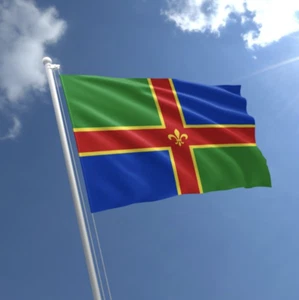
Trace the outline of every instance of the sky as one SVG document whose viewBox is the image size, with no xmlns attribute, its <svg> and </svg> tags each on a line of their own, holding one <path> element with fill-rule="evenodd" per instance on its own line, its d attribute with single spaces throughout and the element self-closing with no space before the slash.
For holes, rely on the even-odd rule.
<svg viewBox="0 0 299 300">
<path fill-rule="evenodd" d="M 0 253 L 0 299 L 10 300 L 21 299 L 63 300 L 92 299 L 92 295 L 53 108 L 41 59 L 46 55 L 52 57 L 54 63 L 61 64 L 61 73 L 127 77 L 168 77 L 206 84 L 242 84 L 242 94 L 248 101 L 248 112 L 256 119 L 256 141 L 267 160 L 272 179 L 272 188 L 241 189 L 197 195 L 186 195 L 151 203 L 139 204 L 98 213 L 88 217 L 94 236 L 96 228 L 101 244 L 109 286 L 108 288 L 98 250 L 97 255 L 103 277 L 103 300 L 166 300 L 198 299 L 215 300 L 264 300 L 299 299 L 298 221 L 299 201 L 298 181 L 299 175 L 299 130 L 298 126 L 299 106 L 298 76 L 299 72 L 299 4 L 291 0 L 226 0 L 185 0 L 65 1 L 0 0 Z"/>
</svg>

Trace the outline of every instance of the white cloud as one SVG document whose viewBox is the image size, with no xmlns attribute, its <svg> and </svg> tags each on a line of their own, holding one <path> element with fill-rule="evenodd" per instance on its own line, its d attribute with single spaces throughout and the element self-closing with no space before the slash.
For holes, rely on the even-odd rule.
<svg viewBox="0 0 299 300">
<path fill-rule="evenodd" d="M 21 123 L 18 117 L 14 115 L 11 115 L 10 117 L 10 121 L 11 125 L 10 126 L 6 132 L 5 134 L 0 137 L 0 141 L 11 139 L 13 139 L 17 137 L 20 133 L 21 129 Z"/>
<path fill-rule="evenodd" d="M 45 73 L 41 62 L 48 45 L 55 44 L 61 37 L 65 31 L 66 27 L 66 22 L 58 18 L 58 14 L 55 8 L 51 7 L 44 10 L 39 9 L 32 0 L 10 0 L 0 3 L 0 87 L 2 96 L 0 99 L 0 109 L 4 110 L 7 108 L 16 107 L 25 105 L 32 98 L 31 93 L 37 91 L 44 91 L 46 83 Z M 20 132 L 21 124 L 15 115 L 12 120 L 12 127 L 7 131 L 6 138 L 13 139 Z"/>
<path fill-rule="evenodd" d="M 274 42 L 278 41 L 283 37 L 293 33 L 299 31 L 299 21 L 298 17 L 299 7 L 299 1 L 291 0 L 200 0 L 167 0 L 168 5 L 168 9 L 162 12 L 169 20 L 174 22 L 181 30 L 192 32 L 211 32 L 219 35 L 221 29 L 234 19 L 234 16 L 239 16 L 242 25 L 248 22 L 251 22 L 256 25 L 257 29 L 244 32 L 243 38 L 246 43 L 247 47 L 252 48 L 256 46 L 264 47 Z"/>
</svg>

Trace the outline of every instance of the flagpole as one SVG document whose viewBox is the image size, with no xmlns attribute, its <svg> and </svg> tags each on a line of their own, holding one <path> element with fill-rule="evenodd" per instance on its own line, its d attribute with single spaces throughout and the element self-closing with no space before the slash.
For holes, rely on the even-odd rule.
<svg viewBox="0 0 299 300">
<path fill-rule="evenodd" d="M 44 57 L 42 61 L 45 67 L 47 77 L 55 113 L 58 128 L 66 165 L 68 175 L 75 209 L 80 232 L 82 242 L 88 270 L 91 285 L 93 294 L 94 300 L 102 300 L 97 278 L 96 270 L 90 244 L 86 223 L 84 216 L 77 183 L 71 156 L 70 147 L 67 138 L 65 124 L 64 124 L 57 91 L 54 78 L 53 71 L 59 65 L 52 65 L 52 60 L 48 57 Z"/>
</svg>

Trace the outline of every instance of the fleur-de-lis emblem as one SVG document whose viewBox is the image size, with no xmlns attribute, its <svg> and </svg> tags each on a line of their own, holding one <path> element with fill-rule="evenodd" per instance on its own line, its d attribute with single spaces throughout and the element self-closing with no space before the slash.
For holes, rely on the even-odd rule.
<svg viewBox="0 0 299 300">
<path fill-rule="evenodd" d="M 168 136 L 169 140 L 175 139 L 176 140 L 175 144 L 181 146 L 183 143 L 184 145 L 183 139 L 187 140 L 188 139 L 188 135 L 186 134 L 180 134 L 179 130 L 177 129 L 175 129 L 174 132 L 174 134 L 169 134 Z"/>
</svg>

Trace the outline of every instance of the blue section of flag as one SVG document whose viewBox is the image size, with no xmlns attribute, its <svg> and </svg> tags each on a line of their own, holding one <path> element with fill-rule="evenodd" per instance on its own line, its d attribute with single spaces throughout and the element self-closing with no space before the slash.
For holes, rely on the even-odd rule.
<svg viewBox="0 0 299 300">
<path fill-rule="evenodd" d="M 134 203 L 152 201 L 170 197 L 177 195 L 177 191 L 172 167 L 168 151 L 157 151 L 153 152 L 141 152 L 125 154 L 114 154 L 95 156 L 88 156 L 80 158 L 91 210 L 91 212 L 96 212 L 128 205 Z"/>
<path fill-rule="evenodd" d="M 247 103 L 245 98 L 241 97 L 240 92 L 240 86 L 231 86 L 227 85 L 219 86 L 208 86 L 200 84 L 191 83 L 173 79 L 174 86 L 177 93 L 180 104 L 181 104 L 186 123 L 190 125 L 217 124 L 255 124 L 254 118 L 248 115 L 246 108 Z"/>
</svg>

